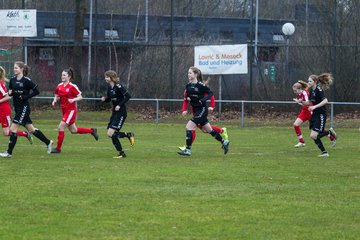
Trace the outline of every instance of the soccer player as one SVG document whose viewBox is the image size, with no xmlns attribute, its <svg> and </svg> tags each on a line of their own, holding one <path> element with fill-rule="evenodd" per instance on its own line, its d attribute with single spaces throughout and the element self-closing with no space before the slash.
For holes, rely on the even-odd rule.
<svg viewBox="0 0 360 240">
<path fill-rule="evenodd" d="M 121 84 L 116 72 L 112 70 L 107 70 L 104 75 L 106 83 L 109 85 L 107 91 L 107 96 L 100 98 L 104 102 L 112 102 L 112 114 L 109 121 L 107 128 L 107 136 L 111 139 L 114 146 L 118 153 L 119 154 L 113 158 L 122 158 L 127 157 L 125 153 L 120 142 L 119 138 L 128 138 L 130 142 L 131 146 L 133 146 L 135 142 L 134 132 L 120 132 L 123 125 L 127 116 L 127 112 L 125 104 L 128 102 L 131 96 L 125 87 Z"/>
<path fill-rule="evenodd" d="M 190 105 L 192 106 L 194 113 L 192 118 L 188 122 L 186 126 L 186 148 L 177 153 L 186 156 L 191 156 L 191 148 L 193 136 L 192 137 L 193 129 L 194 131 L 199 123 L 201 125 L 201 129 L 210 134 L 217 140 L 221 142 L 223 150 L 226 155 L 229 149 L 229 145 L 230 141 L 223 139 L 219 133 L 212 129 L 210 124 L 207 118 L 208 112 L 206 101 L 210 99 L 213 95 L 212 91 L 205 85 L 202 79 L 202 74 L 199 68 L 194 67 L 190 67 L 188 71 L 188 77 L 189 81 L 185 88 L 185 95 L 187 100 L 190 101 Z M 182 115 L 184 115 L 188 112 L 184 111 Z"/>
<path fill-rule="evenodd" d="M 24 126 L 30 133 L 42 141 L 47 147 L 47 153 L 50 154 L 52 146 L 53 141 L 48 139 L 42 132 L 41 130 L 34 128 L 30 115 L 31 110 L 30 109 L 29 99 L 39 94 L 36 84 L 28 77 L 27 77 L 29 70 L 28 66 L 24 63 L 19 61 L 14 63 L 14 72 L 15 76 L 10 79 L 8 95 L 13 97 L 13 102 L 15 110 L 15 116 L 10 127 L 10 137 L 7 151 L 0 153 L 0 157 L 9 158 L 11 157 L 14 148 L 16 144 L 18 135 L 17 136 L 18 129 L 20 125 Z"/>
<path fill-rule="evenodd" d="M 214 125 L 211 125 L 212 129 L 219 133 L 225 140 L 228 140 L 228 136 L 227 129 L 225 128 L 220 128 Z M 185 115 L 187 114 L 187 110 L 189 101 L 187 99 L 186 94 L 186 90 L 184 93 L 184 96 L 182 108 L 182 114 Z M 208 107 L 208 111 L 212 113 L 215 107 L 215 99 L 214 94 L 210 99 L 210 106 Z M 192 133 L 192 143 L 195 141 L 196 137 L 196 130 L 193 130 Z M 180 146 L 179 149 L 183 151 L 186 147 L 184 144 L 184 146 Z M 200 129 L 202 129 L 202 126 L 199 124 L 196 126 Z M 208 81 L 204 81 L 205 85 L 208 86 Z M 192 114 L 194 114 L 194 110 L 192 107 Z M 203 132 L 204 132 L 206 133 L 207 132 L 203 130 Z"/>
<path fill-rule="evenodd" d="M 305 145 L 305 141 L 304 141 L 300 127 L 301 124 L 306 121 L 310 121 L 311 117 L 311 113 L 308 108 L 309 104 L 310 104 L 309 99 L 309 93 L 307 90 L 308 86 L 306 82 L 299 80 L 292 86 L 293 90 L 297 97 L 292 99 L 297 103 L 302 106 L 302 110 L 301 110 L 300 114 L 298 114 L 296 119 L 293 125 L 294 129 L 299 141 L 294 147 L 298 148 L 300 147 L 304 147 Z"/>
<path fill-rule="evenodd" d="M 97 142 L 98 140 L 97 128 L 81 128 L 76 126 L 75 121 L 76 121 L 77 109 L 76 102 L 82 100 L 81 92 L 77 86 L 70 81 L 74 79 L 74 72 L 72 68 L 62 70 L 61 81 L 62 81 L 56 88 L 54 92 L 54 98 L 52 104 L 54 108 L 56 103 L 60 99 L 60 105 L 62 112 L 63 116 L 58 127 L 58 135 L 56 148 L 52 149 L 50 153 L 60 153 L 62 149 L 62 145 L 64 140 L 65 134 L 65 128 L 68 128 L 72 134 L 91 134 Z"/>
<path fill-rule="evenodd" d="M 8 81 L 5 76 L 6 76 L 6 73 L 4 68 L 0 66 L 0 121 L 3 131 L 4 136 L 10 136 L 11 113 L 11 108 L 8 100 L 12 98 L 8 95 L 7 89 L 4 82 Z M 17 131 L 16 133 L 18 137 L 19 136 L 26 137 L 29 141 L 31 145 L 33 143 L 33 139 L 31 134 L 27 131 Z"/>
<path fill-rule="evenodd" d="M 308 84 L 310 88 L 310 98 L 311 106 L 309 106 L 309 111 L 313 112 L 310 122 L 310 127 L 311 131 L 310 136 L 321 151 L 321 154 L 317 157 L 328 157 L 329 155 L 323 144 L 321 140 L 322 137 L 328 135 L 332 135 L 336 141 L 336 135 L 335 131 L 330 127 L 329 131 L 324 130 L 325 128 L 327 114 L 325 105 L 328 103 L 328 99 L 325 97 L 324 90 L 328 89 L 332 83 L 333 79 L 332 75 L 329 73 L 324 73 L 320 75 L 310 75 L 308 79 Z"/>
</svg>

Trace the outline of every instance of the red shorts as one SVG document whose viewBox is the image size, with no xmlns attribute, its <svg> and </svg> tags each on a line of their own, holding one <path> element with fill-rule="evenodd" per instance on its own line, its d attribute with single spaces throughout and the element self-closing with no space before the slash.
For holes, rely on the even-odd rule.
<svg viewBox="0 0 360 240">
<path fill-rule="evenodd" d="M 76 109 L 71 109 L 69 110 L 64 110 L 63 113 L 62 121 L 66 123 L 69 127 L 70 126 L 75 123 L 76 119 L 77 111 Z"/>
<path fill-rule="evenodd" d="M 6 128 L 10 126 L 11 122 L 11 112 L 0 112 L 0 120 L 2 128 Z"/>
<path fill-rule="evenodd" d="M 310 121 L 311 117 L 312 116 L 310 111 L 306 110 L 302 110 L 300 113 L 300 114 L 297 115 L 297 118 L 301 119 L 303 122 L 308 121 Z"/>
</svg>

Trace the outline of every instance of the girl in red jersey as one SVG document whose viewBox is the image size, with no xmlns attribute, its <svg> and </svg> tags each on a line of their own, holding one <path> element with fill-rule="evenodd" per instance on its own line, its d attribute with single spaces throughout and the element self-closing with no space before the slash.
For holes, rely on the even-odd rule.
<svg viewBox="0 0 360 240">
<path fill-rule="evenodd" d="M 72 68 L 62 70 L 62 74 L 61 78 L 62 82 L 56 88 L 54 92 L 54 99 L 51 106 L 55 107 L 56 102 L 60 99 L 60 105 L 62 112 L 63 116 L 58 127 L 58 133 L 57 144 L 56 148 L 52 149 L 51 153 L 60 153 L 64 139 L 65 135 L 64 131 L 67 127 L 72 134 L 91 134 L 97 142 L 98 140 L 97 128 L 81 128 L 76 126 L 75 121 L 76 121 L 77 109 L 76 102 L 82 100 L 81 92 L 76 85 L 69 81 L 73 79 L 74 73 Z"/>
<path fill-rule="evenodd" d="M 302 106 L 302 110 L 301 110 L 300 114 L 298 114 L 296 119 L 293 125 L 294 129 L 299 141 L 294 147 L 298 148 L 300 147 L 304 147 L 305 145 L 305 141 L 304 141 L 300 127 L 301 124 L 306 121 L 310 121 L 311 117 L 311 113 L 309 110 L 307 105 L 304 105 L 304 103 L 309 103 L 309 93 L 307 90 L 308 86 L 306 82 L 302 81 L 298 81 L 292 86 L 293 90 L 297 97 L 293 99 L 295 102 Z"/>
<path fill-rule="evenodd" d="M 4 136 L 10 136 L 10 129 L 9 129 L 11 122 L 11 108 L 8 100 L 12 98 L 8 95 L 7 89 L 4 83 L 5 81 L 9 82 L 8 81 L 5 76 L 6 76 L 6 73 L 4 68 L 0 66 L 0 121 L 3 131 Z M 33 143 L 33 139 L 31 134 L 29 133 L 31 132 L 23 131 L 17 131 L 17 136 L 27 137 L 27 138 L 31 144 Z"/>
</svg>

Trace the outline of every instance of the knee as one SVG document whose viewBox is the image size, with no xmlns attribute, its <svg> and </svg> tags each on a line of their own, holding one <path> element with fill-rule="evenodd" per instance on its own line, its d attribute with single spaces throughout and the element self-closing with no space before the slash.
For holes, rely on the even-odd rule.
<svg viewBox="0 0 360 240">
<path fill-rule="evenodd" d="M 318 136 L 318 134 L 314 133 L 316 134 L 311 133 L 310 136 L 311 139 L 316 140 Z"/>
</svg>

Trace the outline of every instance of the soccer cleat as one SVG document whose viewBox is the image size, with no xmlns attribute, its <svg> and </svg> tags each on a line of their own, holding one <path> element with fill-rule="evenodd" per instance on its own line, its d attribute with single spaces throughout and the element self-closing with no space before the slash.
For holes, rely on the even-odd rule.
<svg viewBox="0 0 360 240">
<path fill-rule="evenodd" d="M 33 144 L 33 136 L 32 135 L 29 131 L 25 131 L 27 132 L 27 136 L 26 136 L 30 144 Z"/>
<path fill-rule="evenodd" d="M 179 148 L 178 146 L 179 150 L 184 151 L 186 148 L 185 144 L 184 146 L 179 146 Z"/>
<path fill-rule="evenodd" d="M 295 145 L 293 146 L 296 148 L 305 147 L 306 144 L 302 142 L 300 142 Z"/>
<path fill-rule="evenodd" d="M 321 152 L 323 153 L 317 156 L 319 157 L 329 157 L 329 154 L 326 152 Z"/>
<path fill-rule="evenodd" d="M 224 140 L 222 143 L 222 147 L 224 150 L 224 154 L 226 155 L 227 154 L 229 149 L 229 145 L 230 141 L 228 140 Z"/>
<path fill-rule="evenodd" d="M 122 152 L 119 152 L 118 156 L 112 157 L 115 158 L 125 158 L 126 156 L 125 152 L 121 151 Z"/>
<path fill-rule="evenodd" d="M 333 148 L 336 144 L 337 135 L 333 128 L 331 127 L 329 130 L 330 135 L 333 136 L 333 140 L 331 141 L 331 145 Z"/>
<path fill-rule="evenodd" d="M 228 135 L 227 130 L 225 127 L 221 129 L 224 131 L 219 135 L 221 135 L 223 139 L 228 140 Z"/>
<path fill-rule="evenodd" d="M 96 139 L 94 140 L 98 141 L 99 137 L 97 133 L 97 128 L 92 128 L 92 132 L 91 135 Z"/>
<path fill-rule="evenodd" d="M 134 132 L 130 132 L 126 134 L 128 135 L 127 136 L 130 142 L 131 146 L 134 146 L 135 141 L 135 137 Z"/>
<path fill-rule="evenodd" d="M 0 153 L 0 157 L 6 158 L 10 158 L 13 156 L 6 151 L 2 153 Z"/>
<path fill-rule="evenodd" d="M 183 150 L 178 152 L 179 155 L 188 156 L 192 155 L 191 154 L 191 150 L 186 148 Z"/>
<path fill-rule="evenodd" d="M 55 148 L 51 150 L 51 153 L 61 153 L 61 150 L 59 150 L 56 148 Z"/>
<path fill-rule="evenodd" d="M 51 154 L 52 150 L 53 141 L 51 139 L 50 142 L 47 146 L 47 153 L 50 154 Z"/>
</svg>

